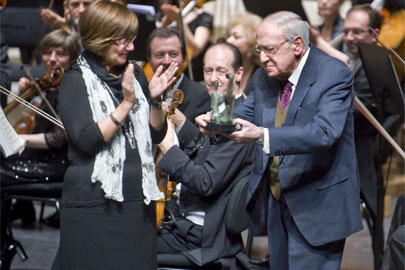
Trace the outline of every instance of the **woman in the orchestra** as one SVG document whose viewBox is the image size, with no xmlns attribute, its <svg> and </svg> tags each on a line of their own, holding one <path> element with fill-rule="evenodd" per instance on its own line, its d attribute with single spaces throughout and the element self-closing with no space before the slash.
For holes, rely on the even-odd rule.
<svg viewBox="0 0 405 270">
<path fill-rule="evenodd" d="M 152 145 L 161 141 L 165 135 L 167 128 L 164 112 L 161 107 L 161 96 L 165 89 L 174 82 L 178 64 L 173 63 L 163 73 L 162 66 L 158 68 L 148 85 L 146 78 L 141 68 L 127 61 L 128 53 L 134 49 L 133 42 L 138 32 L 138 21 L 136 15 L 122 5 L 108 1 L 97 1 L 92 3 L 80 17 L 79 30 L 84 50 L 77 62 L 65 75 L 61 83 L 60 106 L 60 115 L 70 141 L 69 148 L 70 165 L 65 174 L 61 207 L 60 268 L 72 270 L 79 269 L 137 269 L 141 270 L 156 269 L 156 228 L 155 201 L 162 197 L 156 184 Z"/>
<path fill-rule="evenodd" d="M 256 30 L 259 26 L 262 20 L 259 16 L 248 12 L 240 13 L 234 16 L 231 20 L 229 24 L 229 36 L 226 41 L 231 44 L 238 48 L 242 56 L 243 64 L 243 74 L 242 79 L 240 83 L 240 87 L 245 97 L 249 95 L 251 91 L 253 84 L 253 80 L 252 80 L 254 71 L 260 66 L 259 58 L 255 51 L 256 39 Z"/>
<path fill-rule="evenodd" d="M 66 169 L 68 164 L 67 157 L 67 139 L 63 130 L 37 114 L 35 116 L 29 117 L 20 123 L 26 125 L 35 118 L 35 125 L 29 134 L 19 134 L 26 142 L 25 148 L 21 150 L 19 155 L 15 155 L 6 159 L 2 159 L 0 163 L 0 178 L 1 187 L 3 188 L 9 185 L 15 185 L 37 181 L 62 181 Z M 67 70 L 76 59 L 80 51 L 79 43 L 75 38 L 62 30 L 55 30 L 44 36 L 40 44 L 42 59 L 45 70 L 48 74 L 59 68 Z M 23 225 L 31 225 L 35 220 L 35 211 L 31 202 L 18 200 L 13 206 L 9 216 L 10 201 L 2 203 L 1 220 L 1 261 L 3 269 L 7 269 L 16 252 L 15 247 L 19 244 L 6 233 L 8 220 L 21 219 Z M 44 91 L 44 95 L 49 101 L 54 110 L 58 112 L 58 99 L 59 87 L 55 86 Z M 32 82 L 26 78 L 19 79 L 19 89 L 21 93 L 32 87 Z M 50 109 L 43 103 L 38 107 L 50 115 Z M 56 223 L 48 225 L 57 225 L 57 218 L 47 219 Z M 15 128 L 22 129 L 20 126 Z"/>
<path fill-rule="evenodd" d="M 31 178 L 37 180 L 62 180 L 64 171 L 67 167 L 67 139 L 62 129 L 39 115 L 35 113 L 35 116 L 31 115 L 18 122 L 15 127 L 17 131 L 30 134 L 19 134 L 26 142 L 25 148 L 20 151 L 19 155 L 12 156 L 6 159 L 1 161 L 1 185 L 15 184 Z M 79 43 L 74 37 L 62 30 L 56 30 L 45 35 L 41 41 L 40 46 L 44 68 L 48 75 L 53 74 L 58 68 L 62 72 L 54 75 L 57 77 L 49 77 L 40 79 L 40 81 L 45 81 L 48 85 L 53 84 L 54 86 L 42 90 L 54 111 L 58 112 L 58 101 L 59 87 L 55 84 L 63 77 L 63 70 L 67 70 L 76 59 L 80 52 Z M 18 82 L 19 92 L 22 93 L 29 89 L 34 93 L 36 92 L 33 88 L 33 82 L 24 76 Z M 36 96 L 37 101 L 35 102 L 40 109 L 51 115 L 51 110 L 45 102 Z M 22 216 L 15 212 L 12 218 L 21 217 L 28 223 L 30 220 L 35 219 L 32 206 L 32 212 Z M 30 131 L 28 126 L 34 127 Z M 51 167 L 52 171 L 46 169 Z"/>
<path fill-rule="evenodd" d="M 339 10 L 344 1 L 345 0 L 317 0 L 318 6 L 318 11 L 323 20 L 322 24 L 318 26 L 318 28 L 320 35 L 325 41 L 330 42 L 342 33 L 344 20 L 342 18 L 339 13 Z M 342 48 L 341 41 L 336 43 L 339 44 L 336 48 L 340 49 Z"/>
<path fill-rule="evenodd" d="M 42 60 L 45 71 L 49 75 L 61 68 L 66 71 L 76 60 L 80 52 L 80 47 L 77 39 L 63 30 L 59 29 L 51 32 L 42 39 L 40 47 L 41 47 Z M 19 134 L 26 142 L 26 148 L 45 149 L 52 149 L 66 147 L 67 140 L 60 128 L 40 116 L 37 116 L 35 127 L 31 134 Z M 59 86 L 54 87 L 50 87 L 45 91 L 45 95 L 53 108 L 57 111 L 58 107 L 58 102 Z M 25 77 L 21 77 L 18 83 L 18 89 L 20 94 L 33 87 L 34 87 L 33 82 L 29 79 Z M 40 108 L 46 112 L 52 115 L 47 105 L 42 100 Z M 55 152 L 61 153 L 61 151 L 59 150 Z M 54 76 L 59 76 L 59 74 L 55 74 Z M 66 156 L 66 151 L 64 151 L 64 155 Z"/>
</svg>

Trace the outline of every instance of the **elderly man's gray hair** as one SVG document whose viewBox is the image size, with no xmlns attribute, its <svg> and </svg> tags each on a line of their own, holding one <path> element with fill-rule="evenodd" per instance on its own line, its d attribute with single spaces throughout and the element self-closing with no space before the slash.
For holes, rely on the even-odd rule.
<svg viewBox="0 0 405 270">
<path fill-rule="evenodd" d="M 303 48 L 306 49 L 309 45 L 309 30 L 306 24 L 299 15 L 289 11 L 281 11 L 268 15 L 263 21 L 270 21 L 276 23 L 282 30 L 285 38 L 290 42 L 292 42 L 296 36 L 302 36 L 303 40 Z"/>
</svg>

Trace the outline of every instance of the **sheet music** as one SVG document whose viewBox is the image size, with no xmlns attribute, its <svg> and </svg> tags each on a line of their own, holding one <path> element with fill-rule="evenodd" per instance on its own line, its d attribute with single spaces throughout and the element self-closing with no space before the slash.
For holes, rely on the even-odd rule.
<svg viewBox="0 0 405 270">
<path fill-rule="evenodd" d="M 25 141 L 18 135 L 9 122 L 4 113 L 2 109 L 0 109 L 0 127 L 1 125 L 0 132 L 0 149 L 4 156 L 5 157 L 15 154 L 23 147 L 25 146 Z"/>
<path fill-rule="evenodd" d="M 127 4 L 127 8 L 135 13 L 139 14 L 143 14 L 153 16 L 153 18 L 156 14 L 156 12 L 154 6 L 150 5 L 131 4 Z"/>
</svg>

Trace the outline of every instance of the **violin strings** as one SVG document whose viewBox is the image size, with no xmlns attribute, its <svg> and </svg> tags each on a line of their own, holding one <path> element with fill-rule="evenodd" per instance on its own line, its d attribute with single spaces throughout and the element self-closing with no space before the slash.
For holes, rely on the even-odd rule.
<svg viewBox="0 0 405 270">
<path fill-rule="evenodd" d="M 63 125 L 61 121 L 57 119 L 45 112 L 40 109 L 39 109 L 30 103 L 20 97 L 9 90 L 0 85 L 0 92 L 15 99 L 16 101 L 20 103 L 37 113 L 41 116 L 53 123 L 59 127 L 63 129 L 64 129 Z"/>
</svg>

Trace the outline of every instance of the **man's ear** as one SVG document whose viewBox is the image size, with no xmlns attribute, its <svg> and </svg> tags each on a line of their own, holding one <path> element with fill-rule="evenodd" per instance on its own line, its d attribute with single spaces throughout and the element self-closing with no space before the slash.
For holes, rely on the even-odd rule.
<svg viewBox="0 0 405 270">
<path fill-rule="evenodd" d="M 242 81 L 243 71 L 244 73 L 243 67 L 239 67 L 237 71 L 235 73 L 235 77 L 234 79 L 237 84 L 240 85 L 241 79 Z"/>
<path fill-rule="evenodd" d="M 294 52 L 296 56 L 300 56 L 302 54 L 303 48 L 303 37 L 301 36 L 296 36 L 292 42 L 292 45 Z"/>
<path fill-rule="evenodd" d="M 64 0 L 66 1 L 63 1 L 64 10 L 64 14 L 68 9 L 68 1 Z"/>
</svg>

